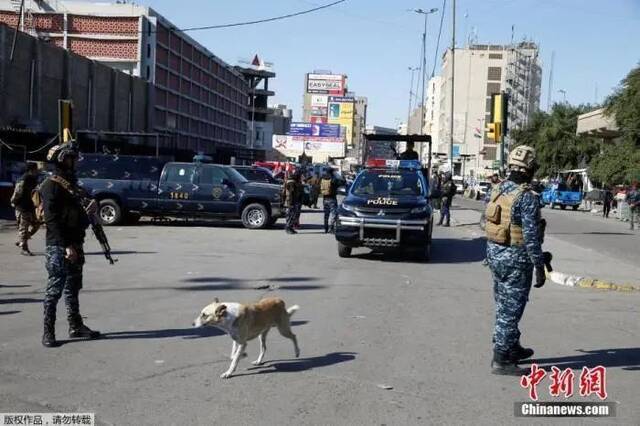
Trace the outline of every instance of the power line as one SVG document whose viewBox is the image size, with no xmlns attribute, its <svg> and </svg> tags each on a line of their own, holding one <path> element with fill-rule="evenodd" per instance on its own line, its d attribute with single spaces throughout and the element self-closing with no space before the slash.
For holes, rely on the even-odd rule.
<svg viewBox="0 0 640 426">
<path fill-rule="evenodd" d="M 436 47 L 434 57 L 433 67 L 432 69 L 431 78 L 433 78 L 435 74 L 435 70 L 437 62 L 439 47 L 442 31 L 443 27 L 444 17 L 446 13 L 446 0 L 443 0 L 441 19 L 438 34 Z"/>
<path fill-rule="evenodd" d="M 311 13 L 334 6 L 338 4 L 346 2 L 348 0 L 338 0 L 338 1 L 306 10 L 302 11 L 279 16 L 257 20 L 226 24 L 212 25 L 211 26 L 195 27 L 180 29 L 176 30 L 184 32 L 204 30 L 226 28 L 250 25 L 275 21 L 294 17 Z"/>
</svg>

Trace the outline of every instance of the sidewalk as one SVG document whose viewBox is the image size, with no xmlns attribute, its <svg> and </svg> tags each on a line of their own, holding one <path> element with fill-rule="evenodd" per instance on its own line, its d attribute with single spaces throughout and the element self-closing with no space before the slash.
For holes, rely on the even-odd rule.
<svg viewBox="0 0 640 426">
<path fill-rule="evenodd" d="M 555 270 L 568 274 L 572 274 L 587 278 L 599 279 L 624 284 L 640 285 L 640 263 L 634 264 L 628 261 L 614 257 L 604 248 L 596 246 L 600 236 L 596 234 L 592 236 L 593 245 L 579 245 L 563 239 L 558 236 L 547 233 L 543 249 L 553 253 L 553 266 Z M 465 229 L 471 238 L 483 237 L 484 233 L 479 226 L 480 212 L 454 202 L 454 210 L 452 210 L 452 226 Z M 638 239 L 638 246 L 640 246 L 640 234 L 629 237 Z"/>
</svg>

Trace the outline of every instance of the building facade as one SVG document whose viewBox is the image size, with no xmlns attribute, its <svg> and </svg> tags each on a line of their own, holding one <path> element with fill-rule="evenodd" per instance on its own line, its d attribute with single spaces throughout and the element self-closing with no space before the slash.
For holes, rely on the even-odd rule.
<svg viewBox="0 0 640 426">
<path fill-rule="evenodd" d="M 241 74 L 152 9 L 131 4 L 100 3 L 77 1 L 36 1 L 26 0 L 21 29 L 41 39 L 77 54 L 100 62 L 134 76 L 141 77 L 154 85 L 151 104 L 152 129 L 162 135 L 160 143 L 164 148 L 211 154 L 218 162 L 227 162 L 232 158 L 250 159 L 255 155 L 247 144 L 247 103 L 249 86 Z M 12 0 L 0 0 L 0 21 L 15 28 L 18 23 L 18 13 Z"/>
<path fill-rule="evenodd" d="M 534 43 L 524 42 L 514 45 L 473 45 L 455 50 L 455 95 L 453 117 L 451 113 L 451 49 L 444 54 L 441 76 L 430 81 L 425 121 L 428 133 L 432 134 L 434 141 L 434 152 L 441 153 L 440 159 L 448 158 L 449 152 L 451 120 L 453 120 L 453 133 L 454 173 L 459 174 L 461 170 L 460 155 L 468 156 L 464 174 L 482 177 L 491 174 L 498 163 L 500 146 L 486 137 L 484 130 L 491 117 L 491 95 L 504 92 L 509 95 L 509 106 L 508 129 L 521 128 L 526 125 L 534 112 L 538 110 L 541 91 L 542 68 L 538 55 L 538 47 Z M 507 136 L 505 148 L 508 152 L 509 139 Z"/>
</svg>

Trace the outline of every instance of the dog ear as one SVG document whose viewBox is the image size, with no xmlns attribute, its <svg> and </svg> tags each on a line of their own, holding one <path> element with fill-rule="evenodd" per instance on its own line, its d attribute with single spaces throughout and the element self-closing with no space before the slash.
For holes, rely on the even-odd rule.
<svg viewBox="0 0 640 426">
<path fill-rule="evenodd" d="M 214 303 L 219 303 L 219 300 L 216 296 L 214 299 Z"/>
<path fill-rule="evenodd" d="M 216 317 L 221 317 L 225 314 L 227 309 L 226 305 L 219 305 L 216 309 L 214 314 L 215 314 Z"/>
</svg>

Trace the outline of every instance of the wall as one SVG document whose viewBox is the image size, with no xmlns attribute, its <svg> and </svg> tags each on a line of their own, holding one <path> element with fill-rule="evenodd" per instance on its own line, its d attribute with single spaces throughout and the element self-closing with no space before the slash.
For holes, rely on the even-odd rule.
<svg viewBox="0 0 640 426">
<path fill-rule="evenodd" d="M 13 62 L 9 60 L 14 31 L 0 23 L 0 126 L 24 126 L 37 132 L 53 134 L 58 132 L 58 99 L 68 98 L 74 101 L 74 126 L 77 130 L 84 129 L 111 131 L 124 131 L 145 132 L 151 127 L 147 114 L 149 102 L 149 84 L 142 80 L 112 69 L 99 63 L 66 51 L 49 43 L 19 32 Z"/>
</svg>

